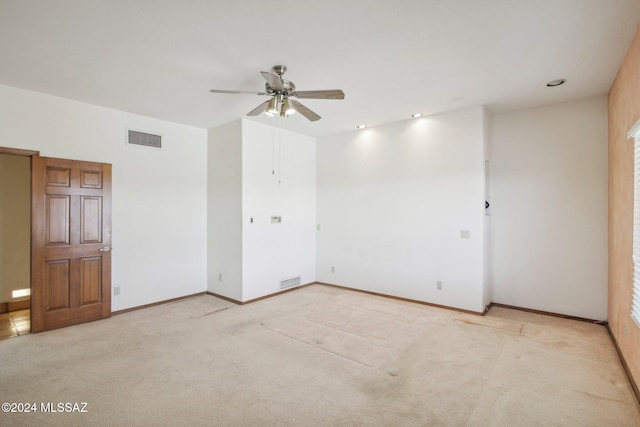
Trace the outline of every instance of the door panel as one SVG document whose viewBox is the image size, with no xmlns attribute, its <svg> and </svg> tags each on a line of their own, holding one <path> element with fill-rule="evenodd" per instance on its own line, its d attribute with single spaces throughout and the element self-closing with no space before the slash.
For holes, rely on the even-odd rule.
<svg viewBox="0 0 640 427">
<path fill-rule="evenodd" d="M 102 260 L 99 256 L 94 258 L 85 258 L 80 260 L 81 266 L 81 282 L 80 305 L 100 303 L 102 295 L 101 291 L 102 285 L 102 272 L 101 274 Z"/>
<path fill-rule="evenodd" d="M 60 244 L 64 244 L 68 245 L 70 242 L 70 234 L 69 230 L 70 220 L 70 204 L 71 200 L 70 196 L 55 195 L 57 196 L 46 196 L 47 210 L 46 215 L 48 219 L 46 226 L 46 245 Z"/>
<path fill-rule="evenodd" d="M 70 187 L 70 177 L 71 169 L 61 168 L 56 168 L 52 167 L 47 169 L 46 177 L 48 186 Z"/>
<path fill-rule="evenodd" d="M 111 165 L 33 156 L 32 169 L 32 333 L 109 317 L 111 312 L 111 253 L 100 249 L 111 246 Z"/>
<path fill-rule="evenodd" d="M 81 196 L 81 244 L 92 243 L 102 243 L 102 198 L 93 196 Z"/>
<path fill-rule="evenodd" d="M 102 173 L 98 171 L 83 170 L 81 173 L 81 188 L 102 188 Z"/>
<path fill-rule="evenodd" d="M 46 295 L 46 302 L 45 311 L 51 311 L 68 308 L 70 307 L 69 292 L 70 285 L 69 281 L 70 275 L 70 260 L 57 260 L 46 262 L 46 285 L 45 289 Z"/>
</svg>

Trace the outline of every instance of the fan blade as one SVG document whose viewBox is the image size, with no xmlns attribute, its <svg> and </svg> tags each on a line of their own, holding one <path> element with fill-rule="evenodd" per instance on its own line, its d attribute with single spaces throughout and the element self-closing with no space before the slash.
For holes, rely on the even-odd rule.
<svg viewBox="0 0 640 427">
<path fill-rule="evenodd" d="M 247 116 L 256 116 L 260 114 L 266 110 L 268 106 L 269 101 L 265 101 L 257 107 L 248 113 L 247 112 Z"/>
<path fill-rule="evenodd" d="M 316 113 L 311 110 L 299 102 L 295 100 L 290 99 L 290 101 L 293 105 L 296 111 L 298 112 L 306 118 L 311 121 L 316 121 L 320 119 L 321 117 Z"/>
<path fill-rule="evenodd" d="M 221 90 L 217 90 L 213 89 L 209 91 L 212 93 L 231 94 L 245 94 L 264 95 L 268 95 L 264 92 L 244 91 Z"/>
<path fill-rule="evenodd" d="M 267 82 L 273 89 L 277 91 L 280 91 L 285 90 L 284 89 L 281 78 L 279 75 L 269 72 L 262 71 L 261 73 Z"/>
<path fill-rule="evenodd" d="M 345 95 L 343 91 L 338 89 L 339 90 L 327 90 L 305 91 L 296 91 L 293 96 L 303 99 L 344 99 Z"/>
</svg>

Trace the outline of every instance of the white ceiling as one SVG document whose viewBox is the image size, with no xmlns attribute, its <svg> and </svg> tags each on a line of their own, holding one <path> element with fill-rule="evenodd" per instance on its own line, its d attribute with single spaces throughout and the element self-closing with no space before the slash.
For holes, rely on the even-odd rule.
<svg viewBox="0 0 640 427">
<path fill-rule="evenodd" d="M 430 114 L 484 103 L 491 111 L 503 111 L 570 100 L 607 93 L 640 20 L 640 0 L 271 0 L 267 1 L 247 0 L 0 0 L 0 83 L 203 128 L 210 128 L 241 117 L 267 98 L 250 95 L 210 94 L 208 89 L 263 91 L 264 81 L 258 71 L 268 71 L 275 64 L 285 64 L 289 70 L 285 77 L 294 82 L 299 90 L 344 89 L 345 100 L 302 100 L 324 118 L 312 124 L 298 114 L 282 120 L 282 127 L 314 136 L 354 130 L 360 122 L 373 126 L 406 119 L 414 112 Z M 553 89 L 545 86 L 546 81 L 566 77 L 567 84 Z M 270 124 L 272 119 L 262 116 L 255 119 Z"/>
</svg>

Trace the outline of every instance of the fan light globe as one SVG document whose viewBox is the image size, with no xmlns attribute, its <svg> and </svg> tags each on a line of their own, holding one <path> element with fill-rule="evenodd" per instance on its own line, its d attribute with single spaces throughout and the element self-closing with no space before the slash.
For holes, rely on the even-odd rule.
<svg viewBox="0 0 640 427">
<path fill-rule="evenodd" d="M 278 109 L 278 103 L 275 95 L 274 97 L 272 97 L 268 104 L 267 108 L 265 112 L 268 114 L 275 114 L 279 112 Z"/>
<path fill-rule="evenodd" d="M 284 98 L 282 105 L 282 111 L 286 117 L 287 116 L 294 114 L 296 111 L 292 105 L 291 104 L 288 98 Z"/>
</svg>

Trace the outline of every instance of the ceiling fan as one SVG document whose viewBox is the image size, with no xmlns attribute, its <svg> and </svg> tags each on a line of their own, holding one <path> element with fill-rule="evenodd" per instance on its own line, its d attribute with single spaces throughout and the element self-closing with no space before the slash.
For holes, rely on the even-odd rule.
<svg viewBox="0 0 640 427">
<path fill-rule="evenodd" d="M 270 96 L 272 98 L 264 102 L 254 109 L 247 113 L 248 116 L 256 116 L 262 113 L 270 115 L 278 114 L 282 117 L 286 117 L 296 112 L 298 112 L 310 121 L 317 121 L 322 117 L 296 100 L 290 98 L 311 99 L 344 99 L 344 91 L 338 90 L 297 91 L 293 82 L 282 78 L 282 75 L 287 71 L 287 67 L 282 65 L 277 65 L 272 68 L 270 72 L 262 71 L 261 73 L 266 81 L 264 92 L 221 90 L 213 89 L 209 91 L 213 93 L 236 94 L 252 94 Z"/>
</svg>

